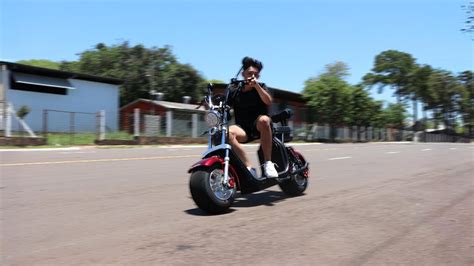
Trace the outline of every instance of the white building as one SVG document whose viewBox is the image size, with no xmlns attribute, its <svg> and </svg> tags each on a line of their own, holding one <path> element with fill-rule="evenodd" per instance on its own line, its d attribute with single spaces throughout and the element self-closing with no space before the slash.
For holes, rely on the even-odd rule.
<svg viewBox="0 0 474 266">
<path fill-rule="evenodd" d="M 12 129 L 16 131 L 15 116 L 11 119 L 7 118 L 7 105 L 12 106 L 15 112 L 24 105 L 31 111 L 25 118 L 26 123 L 34 132 L 41 132 L 45 129 L 50 132 L 95 132 L 97 125 L 97 113 L 104 109 L 107 130 L 114 131 L 118 130 L 119 98 L 119 85 L 123 82 L 120 80 L 56 70 L 0 61 L 0 130 L 5 130 L 7 124 L 12 123 Z"/>
</svg>

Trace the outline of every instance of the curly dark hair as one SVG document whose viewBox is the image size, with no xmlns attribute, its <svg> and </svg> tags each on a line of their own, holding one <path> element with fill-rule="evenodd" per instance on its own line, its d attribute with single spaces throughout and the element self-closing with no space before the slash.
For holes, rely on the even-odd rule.
<svg viewBox="0 0 474 266">
<path fill-rule="evenodd" d="M 251 66 L 257 68 L 260 72 L 263 68 L 263 66 L 262 62 L 256 59 L 247 56 L 242 59 L 242 68 L 245 70 Z"/>
</svg>

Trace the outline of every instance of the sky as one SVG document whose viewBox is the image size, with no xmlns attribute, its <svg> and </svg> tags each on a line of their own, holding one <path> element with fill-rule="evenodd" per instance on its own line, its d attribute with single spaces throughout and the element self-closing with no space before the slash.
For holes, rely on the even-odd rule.
<svg viewBox="0 0 474 266">
<path fill-rule="evenodd" d="M 467 15 L 461 6 L 468 4 L 468 0 L 256 0 L 43 0 L 0 0 L 0 60 L 14 62 L 19 60 L 44 59 L 55 61 L 69 61 L 78 60 L 78 54 L 93 47 L 98 43 L 112 45 L 128 41 L 132 45 L 141 44 L 149 48 L 169 45 L 180 62 L 192 65 L 206 78 L 227 81 L 236 75 L 243 57 L 250 56 L 261 60 L 264 65 L 260 79 L 271 87 L 297 92 L 302 92 L 306 80 L 321 73 L 326 65 L 340 60 L 349 66 L 351 75 L 346 80 L 351 84 L 356 84 L 372 69 L 375 56 L 383 51 L 393 49 L 411 54 L 419 64 L 427 64 L 456 73 L 474 69 L 474 49 L 471 37 L 461 32 Z M 377 94 L 374 89 L 371 93 L 374 98 L 393 102 L 392 92 L 388 89 L 382 94 Z"/>
</svg>

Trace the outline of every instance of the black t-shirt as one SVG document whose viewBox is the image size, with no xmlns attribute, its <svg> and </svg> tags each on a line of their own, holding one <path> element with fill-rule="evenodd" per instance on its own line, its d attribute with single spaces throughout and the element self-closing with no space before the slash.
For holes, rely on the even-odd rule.
<svg viewBox="0 0 474 266">
<path fill-rule="evenodd" d="M 233 106 L 236 124 L 246 127 L 252 126 L 257 118 L 261 115 L 268 115 L 268 106 L 263 102 L 258 93 L 256 88 L 245 92 L 241 91 L 234 91 L 231 98 L 231 106 Z M 269 93 L 268 89 L 264 83 L 259 83 L 263 89 Z"/>
</svg>

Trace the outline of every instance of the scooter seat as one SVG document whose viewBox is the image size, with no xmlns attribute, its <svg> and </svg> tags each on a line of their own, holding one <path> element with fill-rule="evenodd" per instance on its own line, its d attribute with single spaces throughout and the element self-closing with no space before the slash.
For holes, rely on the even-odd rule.
<svg viewBox="0 0 474 266">
<path fill-rule="evenodd" d="M 272 116 L 271 117 L 273 123 L 277 123 L 285 121 L 292 117 L 292 110 L 287 108 L 279 113 Z"/>
</svg>

